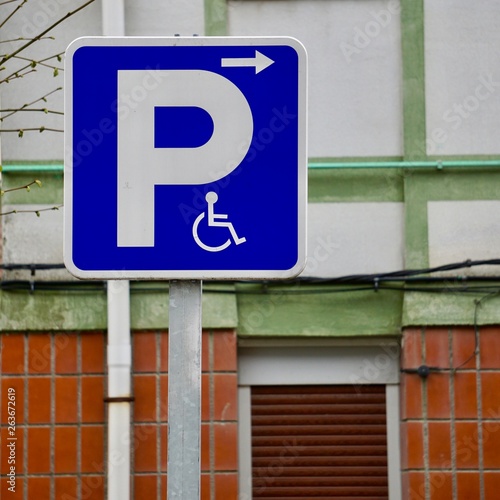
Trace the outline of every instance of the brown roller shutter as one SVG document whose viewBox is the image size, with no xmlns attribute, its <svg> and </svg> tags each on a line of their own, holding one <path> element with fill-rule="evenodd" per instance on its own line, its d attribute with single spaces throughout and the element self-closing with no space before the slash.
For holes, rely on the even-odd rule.
<svg viewBox="0 0 500 500">
<path fill-rule="evenodd" d="M 388 499 L 386 417 L 385 386 L 369 385 L 363 386 L 290 386 L 252 387 L 252 444 L 253 498 L 262 500 L 289 499 L 342 499 L 347 500 Z"/>
</svg>

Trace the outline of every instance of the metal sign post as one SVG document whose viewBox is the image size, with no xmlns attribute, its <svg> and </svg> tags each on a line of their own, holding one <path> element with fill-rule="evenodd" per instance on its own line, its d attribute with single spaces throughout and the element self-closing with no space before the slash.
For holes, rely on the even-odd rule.
<svg viewBox="0 0 500 500">
<path fill-rule="evenodd" d="M 64 261 L 69 271 L 81 279 L 172 279 L 170 286 L 168 448 L 168 500 L 196 500 L 200 498 L 201 360 L 201 279 L 288 279 L 302 272 L 306 260 L 307 180 L 306 120 L 307 110 L 307 57 L 305 49 L 297 39 L 286 37 L 89 37 L 76 39 L 65 52 L 65 186 Z"/>
<path fill-rule="evenodd" d="M 168 460 L 167 469 L 168 485 L 167 500 L 195 500 L 200 498 L 200 471 L 201 387 L 201 346 L 202 282 L 197 280 L 187 281 L 170 281 L 169 298 L 169 345 L 168 422 Z"/>
</svg>

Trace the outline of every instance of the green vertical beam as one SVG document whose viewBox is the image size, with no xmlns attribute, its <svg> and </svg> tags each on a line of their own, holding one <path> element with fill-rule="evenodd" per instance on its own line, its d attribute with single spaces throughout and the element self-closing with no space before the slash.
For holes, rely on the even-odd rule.
<svg viewBox="0 0 500 500">
<path fill-rule="evenodd" d="M 424 0 L 401 0 L 401 17 L 403 100 L 403 157 L 405 161 L 415 162 L 427 159 L 426 144 L 426 113 L 425 90 L 425 59 Z M 406 267 L 426 267 L 428 262 L 427 203 L 414 199 L 415 193 L 414 186 L 418 172 L 408 170 L 405 174 L 404 187 L 405 213 L 405 259 Z M 421 249 L 425 249 L 422 254 Z"/>
<path fill-rule="evenodd" d="M 227 35 L 228 11 L 227 0 L 204 0 L 205 22 L 205 34 L 208 36 L 223 36 Z"/>
<path fill-rule="evenodd" d="M 424 0 L 401 0 L 402 48 L 403 92 L 403 127 L 404 149 L 404 160 L 413 161 L 426 159 L 426 125 L 425 102 L 425 66 L 424 43 Z"/>
</svg>

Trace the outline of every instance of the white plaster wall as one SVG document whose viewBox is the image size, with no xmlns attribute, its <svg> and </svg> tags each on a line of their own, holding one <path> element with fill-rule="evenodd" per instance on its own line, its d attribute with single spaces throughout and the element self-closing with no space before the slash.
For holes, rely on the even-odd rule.
<svg viewBox="0 0 500 500">
<path fill-rule="evenodd" d="M 366 274 L 396 271 L 404 268 L 404 204 L 396 202 L 370 202 L 366 203 L 314 203 L 308 205 L 308 262 L 301 276 L 328 278 L 356 274 Z"/>
<path fill-rule="evenodd" d="M 63 215 L 62 210 L 51 210 L 55 205 L 7 205 L 2 207 L 3 212 L 9 212 L 14 209 L 19 211 L 19 213 L 7 215 L 2 218 L 3 230 L 3 264 L 63 264 Z M 3 279 L 27 279 L 44 280 L 73 279 L 66 269 L 51 270 L 37 270 L 33 278 L 28 270 L 9 270 L 3 272 Z M 48 209 L 50 210 L 41 212 L 38 218 L 35 213 L 20 212 L 26 210 L 42 210 Z"/>
<path fill-rule="evenodd" d="M 497 137 L 500 123 L 500 4 L 497 0 L 425 0 L 426 101 L 428 138 L 427 145 L 427 154 L 438 155 L 500 154 L 500 142 Z"/>
<path fill-rule="evenodd" d="M 204 35 L 204 0 L 125 0 L 126 35 L 131 36 L 171 36 L 178 34 L 185 36 L 190 36 L 194 34 Z"/>
<path fill-rule="evenodd" d="M 275 0 L 229 0 L 229 34 L 250 36 L 259 35 L 280 35 L 296 37 L 306 46 L 309 58 L 309 157 L 320 157 L 402 155 L 402 136 L 400 6 L 398 0 L 295 0 L 291 1 Z"/>
<path fill-rule="evenodd" d="M 485 201 L 436 201 L 428 202 L 428 227 L 429 263 L 431 267 L 460 262 L 467 260 L 487 260 L 500 258 L 500 201 L 492 200 Z M 500 275 L 500 266 L 481 266 L 460 270 L 458 274 L 473 276 L 496 276 Z M 456 275 L 457 271 L 451 273 Z"/>
<path fill-rule="evenodd" d="M 20 37 L 30 38 L 46 29 L 67 13 L 84 4 L 82 0 L 42 0 L 26 3 L 6 24 L 0 31 L 0 40 L 8 40 Z M 87 35 L 98 35 L 102 34 L 100 8 L 100 2 L 96 2 L 54 28 L 49 35 L 54 36 L 54 40 L 45 39 L 35 43 L 19 56 L 35 59 L 41 59 L 65 50 L 68 44 L 77 37 Z M 63 133 L 53 132 L 26 132 L 21 139 L 14 133 L 2 133 L 2 161 L 11 160 L 63 160 Z M 0 85 L 2 109 L 18 107 L 35 100 L 53 90 L 63 86 L 63 71 L 59 71 L 59 76 L 53 78 L 53 70 L 39 65 L 34 72 L 10 83 Z M 51 114 L 20 112 L 3 121 L 2 128 L 12 129 L 44 126 L 50 128 L 63 129 L 63 117 Z M 63 91 L 58 91 L 43 102 L 38 103 L 35 107 L 63 111 Z M 17 59 L 8 62 L 2 74 L 2 78 L 28 63 Z M 9 52 L 19 46 L 19 42 L 0 44 L 2 51 Z M 62 68 L 63 62 L 49 61 Z M 6 11 L 7 7 L 2 7 L 2 12 Z"/>
</svg>

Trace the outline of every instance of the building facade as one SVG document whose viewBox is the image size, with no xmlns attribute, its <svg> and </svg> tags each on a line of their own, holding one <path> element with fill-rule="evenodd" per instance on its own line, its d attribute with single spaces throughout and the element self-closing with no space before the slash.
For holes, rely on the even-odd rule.
<svg viewBox="0 0 500 500">
<path fill-rule="evenodd" d="M 399 500 L 495 500 L 500 486 L 500 343 L 499 281 L 500 85 L 500 6 L 493 0 L 267 0 L 124 1 L 125 35 L 130 36 L 216 35 L 221 36 L 293 36 L 304 44 L 309 58 L 308 167 L 308 263 L 299 277 L 287 282 L 204 282 L 203 296 L 201 497 L 207 500 L 294 498 L 361 498 Z M 167 484 L 168 282 L 130 282 L 132 381 L 130 457 L 113 457 L 108 450 L 108 297 L 114 284 L 76 281 L 62 266 L 62 210 L 64 144 L 62 130 L 62 62 L 47 56 L 63 52 L 76 37 L 109 34 L 108 1 L 98 0 L 51 30 L 55 40 L 41 39 L 25 52 L 28 60 L 9 59 L 9 75 L 0 86 L 2 109 L 2 276 L 0 296 L 1 497 L 11 499 L 101 500 L 108 497 L 108 475 L 126 460 L 130 465 L 131 499 L 165 498 Z M 85 1 L 42 0 L 22 6 L 0 30 L 0 36 L 9 48 L 42 32 Z M 6 3 L 0 11 L 6 18 L 15 7 Z M 15 441 L 7 439 L 15 416 Z M 15 466 L 15 492 L 12 487 L 11 465 Z"/>
</svg>

